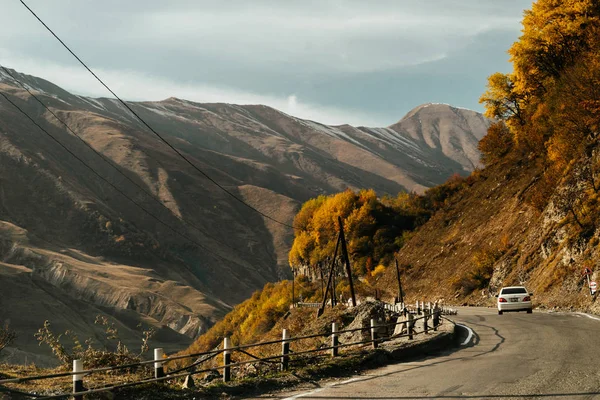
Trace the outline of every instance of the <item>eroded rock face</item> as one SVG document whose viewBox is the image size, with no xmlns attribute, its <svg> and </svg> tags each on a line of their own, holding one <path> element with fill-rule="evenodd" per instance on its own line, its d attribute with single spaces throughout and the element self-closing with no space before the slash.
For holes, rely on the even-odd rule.
<svg viewBox="0 0 600 400">
<path fill-rule="evenodd" d="M 0 224 L 0 234 L 4 237 L 0 241 L 0 284 L 3 292 L 0 301 L 0 321 L 7 323 L 19 334 L 15 347 L 6 352 L 7 361 L 18 363 L 34 359 L 38 365 L 52 365 L 55 361 L 49 355 L 48 348 L 38 347 L 33 335 L 47 319 L 57 335 L 67 330 L 75 331 L 82 340 L 89 337 L 103 344 L 103 328 L 93 323 L 97 315 L 105 316 L 115 324 L 124 343 L 133 350 L 139 347 L 142 330 L 151 327 L 157 331 L 157 335 L 151 341 L 151 345 L 162 346 L 172 351 L 184 348 L 195 338 L 205 332 L 214 323 L 205 316 L 215 312 L 206 307 L 204 296 L 191 287 L 158 278 L 151 270 L 130 266 L 108 263 L 72 250 L 59 253 L 32 247 L 21 229 L 9 224 Z M 187 304 L 179 303 L 180 298 L 186 298 Z"/>
<path fill-rule="evenodd" d="M 39 277 L 54 286 L 66 292 L 71 296 L 91 303 L 98 306 L 123 310 L 130 310 L 142 315 L 147 316 L 172 329 L 193 339 L 206 330 L 208 321 L 201 316 L 191 314 L 189 310 L 174 299 L 165 296 L 160 284 L 151 282 L 145 289 L 114 284 L 114 280 L 109 281 L 105 278 L 87 275 L 84 271 L 79 271 L 72 266 L 59 261 L 52 261 L 45 267 L 37 267 L 33 269 L 34 278 Z M 110 279 L 110 274 L 103 274 Z"/>
</svg>

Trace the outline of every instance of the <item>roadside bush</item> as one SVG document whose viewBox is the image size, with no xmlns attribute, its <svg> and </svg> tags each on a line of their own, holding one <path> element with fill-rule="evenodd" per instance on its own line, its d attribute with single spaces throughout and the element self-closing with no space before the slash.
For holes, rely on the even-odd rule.
<svg viewBox="0 0 600 400">
<path fill-rule="evenodd" d="M 17 336 L 16 332 L 10 329 L 8 323 L 5 323 L 4 326 L 0 325 L 0 352 L 6 347 L 12 343 L 16 338 Z"/>
<path fill-rule="evenodd" d="M 90 337 L 82 343 L 78 337 L 74 332 L 68 330 L 62 334 L 56 335 L 51 329 L 51 325 L 49 321 L 45 321 L 43 327 L 34 335 L 38 341 L 39 345 L 44 344 L 48 345 L 54 354 L 65 367 L 69 367 L 73 360 L 79 359 L 83 360 L 85 368 L 95 368 L 125 364 L 140 362 L 144 353 L 148 352 L 149 348 L 148 342 L 153 336 L 155 332 L 153 328 L 147 329 L 142 331 L 142 340 L 139 353 L 132 352 L 124 345 L 119 337 L 117 328 L 105 317 L 100 315 L 96 317 L 95 324 L 103 326 L 106 342 L 116 341 L 116 345 L 114 350 L 94 348 L 94 342 Z M 67 347 L 60 342 L 62 337 L 66 337 L 71 341 L 71 345 Z"/>
<path fill-rule="evenodd" d="M 489 127 L 486 135 L 481 140 L 478 145 L 478 148 L 482 155 L 481 157 L 482 161 L 485 165 L 489 165 L 499 160 L 510 151 L 513 145 L 513 136 L 504 122 L 496 122 Z"/>
</svg>

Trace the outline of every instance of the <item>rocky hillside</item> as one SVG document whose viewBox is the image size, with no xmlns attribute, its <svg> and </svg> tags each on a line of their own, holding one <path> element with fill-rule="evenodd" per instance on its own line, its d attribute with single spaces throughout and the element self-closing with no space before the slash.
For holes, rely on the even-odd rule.
<svg viewBox="0 0 600 400">
<path fill-rule="evenodd" d="M 473 174 L 461 190 L 445 203 L 445 207 L 419 229 L 400 251 L 399 260 L 403 266 L 409 291 L 413 297 L 433 293 L 450 301 L 491 304 L 499 288 L 505 285 L 524 284 L 535 293 L 534 301 L 541 306 L 575 308 L 600 312 L 596 294 L 592 295 L 582 271 L 590 269 L 592 282 L 597 280 L 600 255 L 600 24 L 600 8 L 597 2 L 587 1 L 557 2 L 550 0 L 537 0 L 524 15 L 522 35 L 509 51 L 514 68 L 510 74 L 496 73 L 489 77 L 487 89 L 480 99 L 486 105 L 486 115 L 497 119 L 480 143 L 486 168 Z M 386 286 L 392 293 L 395 279 L 391 270 L 386 278 Z"/>
<path fill-rule="evenodd" d="M 75 327 L 83 336 L 95 334 L 94 314 L 109 314 L 118 319 L 128 340 L 135 340 L 134 327 L 140 322 L 163 328 L 163 342 L 183 346 L 231 308 L 266 283 L 287 276 L 287 254 L 292 242 L 292 230 L 261 216 L 233 199 L 187 165 L 112 99 L 96 99 L 73 95 L 47 81 L 10 70 L 10 74 L 0 71 L 0 89 L 53 137 L 49 137 L 4 99 L 0 101 L 0 287 L 8 288 L 0 298 L 0 321 L 8 321 L 20 334 L 17 345 L 25 352 L 32 351 L 32 333 L 48 318 L 61 330 Z M 135 111 L 207 174 L 245 202 L 289 225 L 300 203 L 320 194 L 369 187 L 380 193 L 396 193 L 403 190 L 420 192 L 456 173 L 467 173 L 479 164 L 476 145 L 490 123 L 478 113 L 439 104 L 420 106 L 389 128 L 334 127 L 296 118 L 261 105 L 201 104 L 173 98 L 158 102 L 131 103 Z M 27 93 L 19 82 L 38 96 L 69 127 L 70 131 Z M 91 166 L 90 170 L 55 141 Z"/>
<path fill-rule="evenodd" d="M 572 218 L 568 200 L 584 183 L 582 179 L 568 179 L 559 185 L 547 205 L 541 210 L 534 206 L 533 202 L 544 184 L 541 179 L 544 169 L 538 160 L 516 160 L 511 157 L 474 174 L 471 185 L 467 185 L 424 225 L 418 229 L 397 256 L 403 273 L 403 284 L 410 301 L 424 297 L 441 299 L 450 304 L 493 305 L 499 288 L 509 285 L 526 285 L 535 295 L 534 299 L 538 306 L 585 309 L 599 312 L 600 308 L 590 293 L 582 272 L 585 267 L 595 270 L 600 254 L 598 245 L 599 225 L 582 230 Z M 395 271 L 389 268 L 381 284 L 393 296 L 397 290 Z M 595 271 L 591 280 L 600 278 Z"/>
</svg>

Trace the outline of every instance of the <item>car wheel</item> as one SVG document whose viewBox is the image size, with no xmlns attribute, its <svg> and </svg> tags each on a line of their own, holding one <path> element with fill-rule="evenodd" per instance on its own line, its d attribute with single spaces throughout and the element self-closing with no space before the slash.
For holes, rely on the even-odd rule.
<svg viewBox="0 0 600 400">
<path fill-rule="evenodd" d="M 528 313 L 532 314 L 530 313 L 532 313 L 532 309 L 528 309 L 527 312 Z"/>
<path fill-rule="evenodd" d="M 504 314 L 503 313 L 503 311 L 499 310 L 498 313 L 500 315 Z"/>
</svg>

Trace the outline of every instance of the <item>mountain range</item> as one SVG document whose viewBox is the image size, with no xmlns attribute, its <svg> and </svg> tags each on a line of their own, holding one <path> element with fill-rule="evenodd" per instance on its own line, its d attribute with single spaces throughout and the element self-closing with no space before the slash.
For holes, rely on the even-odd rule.
<svg viewBox="0 0 600 400">
<path fill-rule="evenodd" d="M 70 328 L 84 337 L 100 337 L 102 329 L 94 324 L 96 314 L 113 317 L 126 343 L 133 347 L 140 335 L 138 324 L 157 328 L 156 342 L 168 350 L 182 348 L 231 308 L 268 282 L 288 277 L 287 256 L 293 238 L 292 219 L 304 200 L 349 189 L 374 188 L 379 195 L 410 191 L 420 193 L 456 173 L 465 175 L 480 166 L 477 144 L 491 122 L 477 112 L 437 103 L 418 106 L 395 124 L 385 128 L 331 126 L 294 117 L 262 105 L 203 104 L 175 98 L 152 102 L 127 102 L 140 117 L 193 163 L 197 171 L 152 133 L 117 100 L 74 95 L 45 80 L 12 70 L 0 71 L 0 91 L 22 111 L 0 97 L 0 311 L 0 322 L 7 322 L 20 334 L 15 347 L 5 350 L 5 356 L 17 363 L 25 357 L 42 364 L 50 361 L 37 347 L 32 335 L 48 319 L 58 333 Z"/>
</svg>

